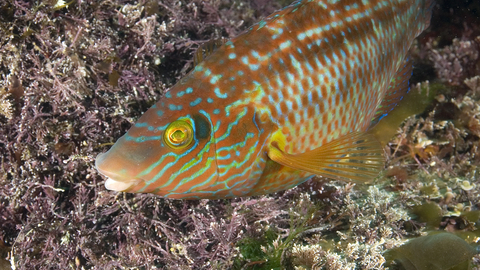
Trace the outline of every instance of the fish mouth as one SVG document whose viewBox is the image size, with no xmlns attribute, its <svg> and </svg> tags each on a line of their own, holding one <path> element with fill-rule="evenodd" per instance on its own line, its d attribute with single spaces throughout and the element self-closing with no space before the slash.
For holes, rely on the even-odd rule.
<svg viewBox="0 0 480 270">
<path fill-rule="evenodd" d="M 133 178 L 125 174 L 121 174 L 121 169 L 119 170 L 109 166 L 105 162 L 108 152 L 106 153 L 102 153 L 98 155 L 95 161 L 95 166 L 99 173 L 108 178 L 104 184 L 106 189 L 114 191 L 125 191 L 135 185 L 143 179 Z"/>
</svg>

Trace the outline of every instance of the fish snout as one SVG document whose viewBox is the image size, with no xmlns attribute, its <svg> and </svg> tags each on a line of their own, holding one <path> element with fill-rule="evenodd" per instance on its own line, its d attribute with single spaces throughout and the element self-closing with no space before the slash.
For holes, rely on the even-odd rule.
<svg viewBox="0 0 480 270">
<path fill-rule="evenodd" d="M 116 191 L 124 191 L 137 184 L 141 180 L 130 174 L 132 171 L 131 169 L 127 169 L 128 167 L 133 168 L 137 165 L 133 164 L 125 164 L 125 162 L 118 158 L 112 157 L 112 156 L 109 150 L 108 152 L 99 154 L 96 159 L 95 162 L 96 169 L 103 175 L 107 177 L 105 184 L 105 188 L 109 190 Z"/>
</svg>

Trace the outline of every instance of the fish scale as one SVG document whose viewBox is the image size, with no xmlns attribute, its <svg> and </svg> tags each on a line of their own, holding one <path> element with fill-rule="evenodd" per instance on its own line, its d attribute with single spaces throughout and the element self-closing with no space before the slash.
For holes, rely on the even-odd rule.
<svg viewBox="0 0 480 270">
<path fill-rule="evenodd" d="M 265 194 L 294 187 L 317 174 L 336 179 L 365 181 L 375 175 L 381 166 L 381 148 L 364 132 L 392 109 L 407 89 L 411 68 L 407 55 L 412 40 L 428 26 L 433 2 L 429 0 L 397 0 L 383 1 L 333 0 L 327 1 L 311 0 L 297 2 L 271 15 L 221 46 L 170 89 L 161 100 L 145 113 L 131 129 L 106 153 L 99 155 L 96 161 L 97 170 L 109 177 L 105 186 L 113 190 L 129 192 L 147 192 L 178 199 L 225 198 Z M 386 94 L 391 101 L 383 101 Z"/>
</svg>

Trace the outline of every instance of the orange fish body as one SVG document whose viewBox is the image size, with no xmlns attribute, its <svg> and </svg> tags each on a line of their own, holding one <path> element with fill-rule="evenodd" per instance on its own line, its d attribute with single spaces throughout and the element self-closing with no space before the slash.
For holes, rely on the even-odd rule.
<svg viewBox="0 0 480 270">
<path fill-rule="evenodd" d="M 307 180 L 316 174 L 335 179 L 361 181 L 368 181 L 374 177 L 383 165 L 382 147 L 365 131 L 393 108 L 407 90 L 411 69 L 407 54 L 413 39 L 429 25 L 433 0 L 392 0 L 388 1 L 368 0 L 312 0 L 297 2 L 269 16 L 239 36 L 227 42 L 198 65 L 166 93 L 165 97 L 147 111 L 129 131 L 106 153 L 100 154 L 96 161 L 97 169 L 109 178 L 105 184 L 108 189 L 129 192 L 147 192 L 178 199 L 227 198 L 265 194 L 291 188 Z"/>
</svg>

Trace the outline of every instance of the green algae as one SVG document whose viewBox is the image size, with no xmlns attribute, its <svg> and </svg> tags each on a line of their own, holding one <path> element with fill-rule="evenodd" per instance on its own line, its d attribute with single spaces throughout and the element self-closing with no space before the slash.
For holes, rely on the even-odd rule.
<svg viewBox="0 0 480 270">
<path fill-rule="evenodd" d="M 428 202 L 423 204 L 415 206 L 412 209 L 412 213 L 417 216 L 417 219 L 421 222 L 426 223 L 427 228 L 431 228 L 431 229 L 440 227 L 439 226 L 442 218 L 442 211 L 438 204 L 433 202 Z"/>
<path fill-rule="evenodd" d="M 278 240 L 278 234 L 272 229 L 268 229 L 262 237 L 248 237 L 244 238 L 237 243 L 241 256 L 241 257 L 236 259 L 233 266 L 233 269 L 242 269 L 245 265 L 245 261 L 247 261 L 248 269 L 253 269 L 257 270 L 264 269 L 280 269 L 281 264 L 280 261 L 280 257 L 275 253 L 267 253 L 264 247 L 268 246 L 272 246 L 275 241 Z"/>
<path fill-rule="evenodd" d="M 398 260 L 406 270 L 467 270 L 471 269 L 471 258 L 478 252 L 464 240 L 453 233 L 439 232 L 411 240 L 407 243 L 395 249 L 391 250 L 387 253 L 390 260 Z"/>
<path fill-rule="evenodd" d="M 302 195 L 292 200 L 296 203 L 292 203 L 288 212 L 290 218 L 284 220 L 284 226 L 279 226 L 262 222 L 251 226 L 260 226 L 257 230 L 258 234 L 250 235 L 244 237 L 236 243 L 240 256 L 236 257 L 232 269 L 253 269 L 257 270 L 278 269 L 288 269 L 293 267 L 291 255 L 291 250 L 297 241 L 303 241 L 304 235 L 317 230 L 310 227 L 317 222 L 315 214 L 322 210 L 323 205 L 317 203 L 313 203 L 309 195 Z M 246 210 L 247 213 L 252 210 Z"/>
</svg>

